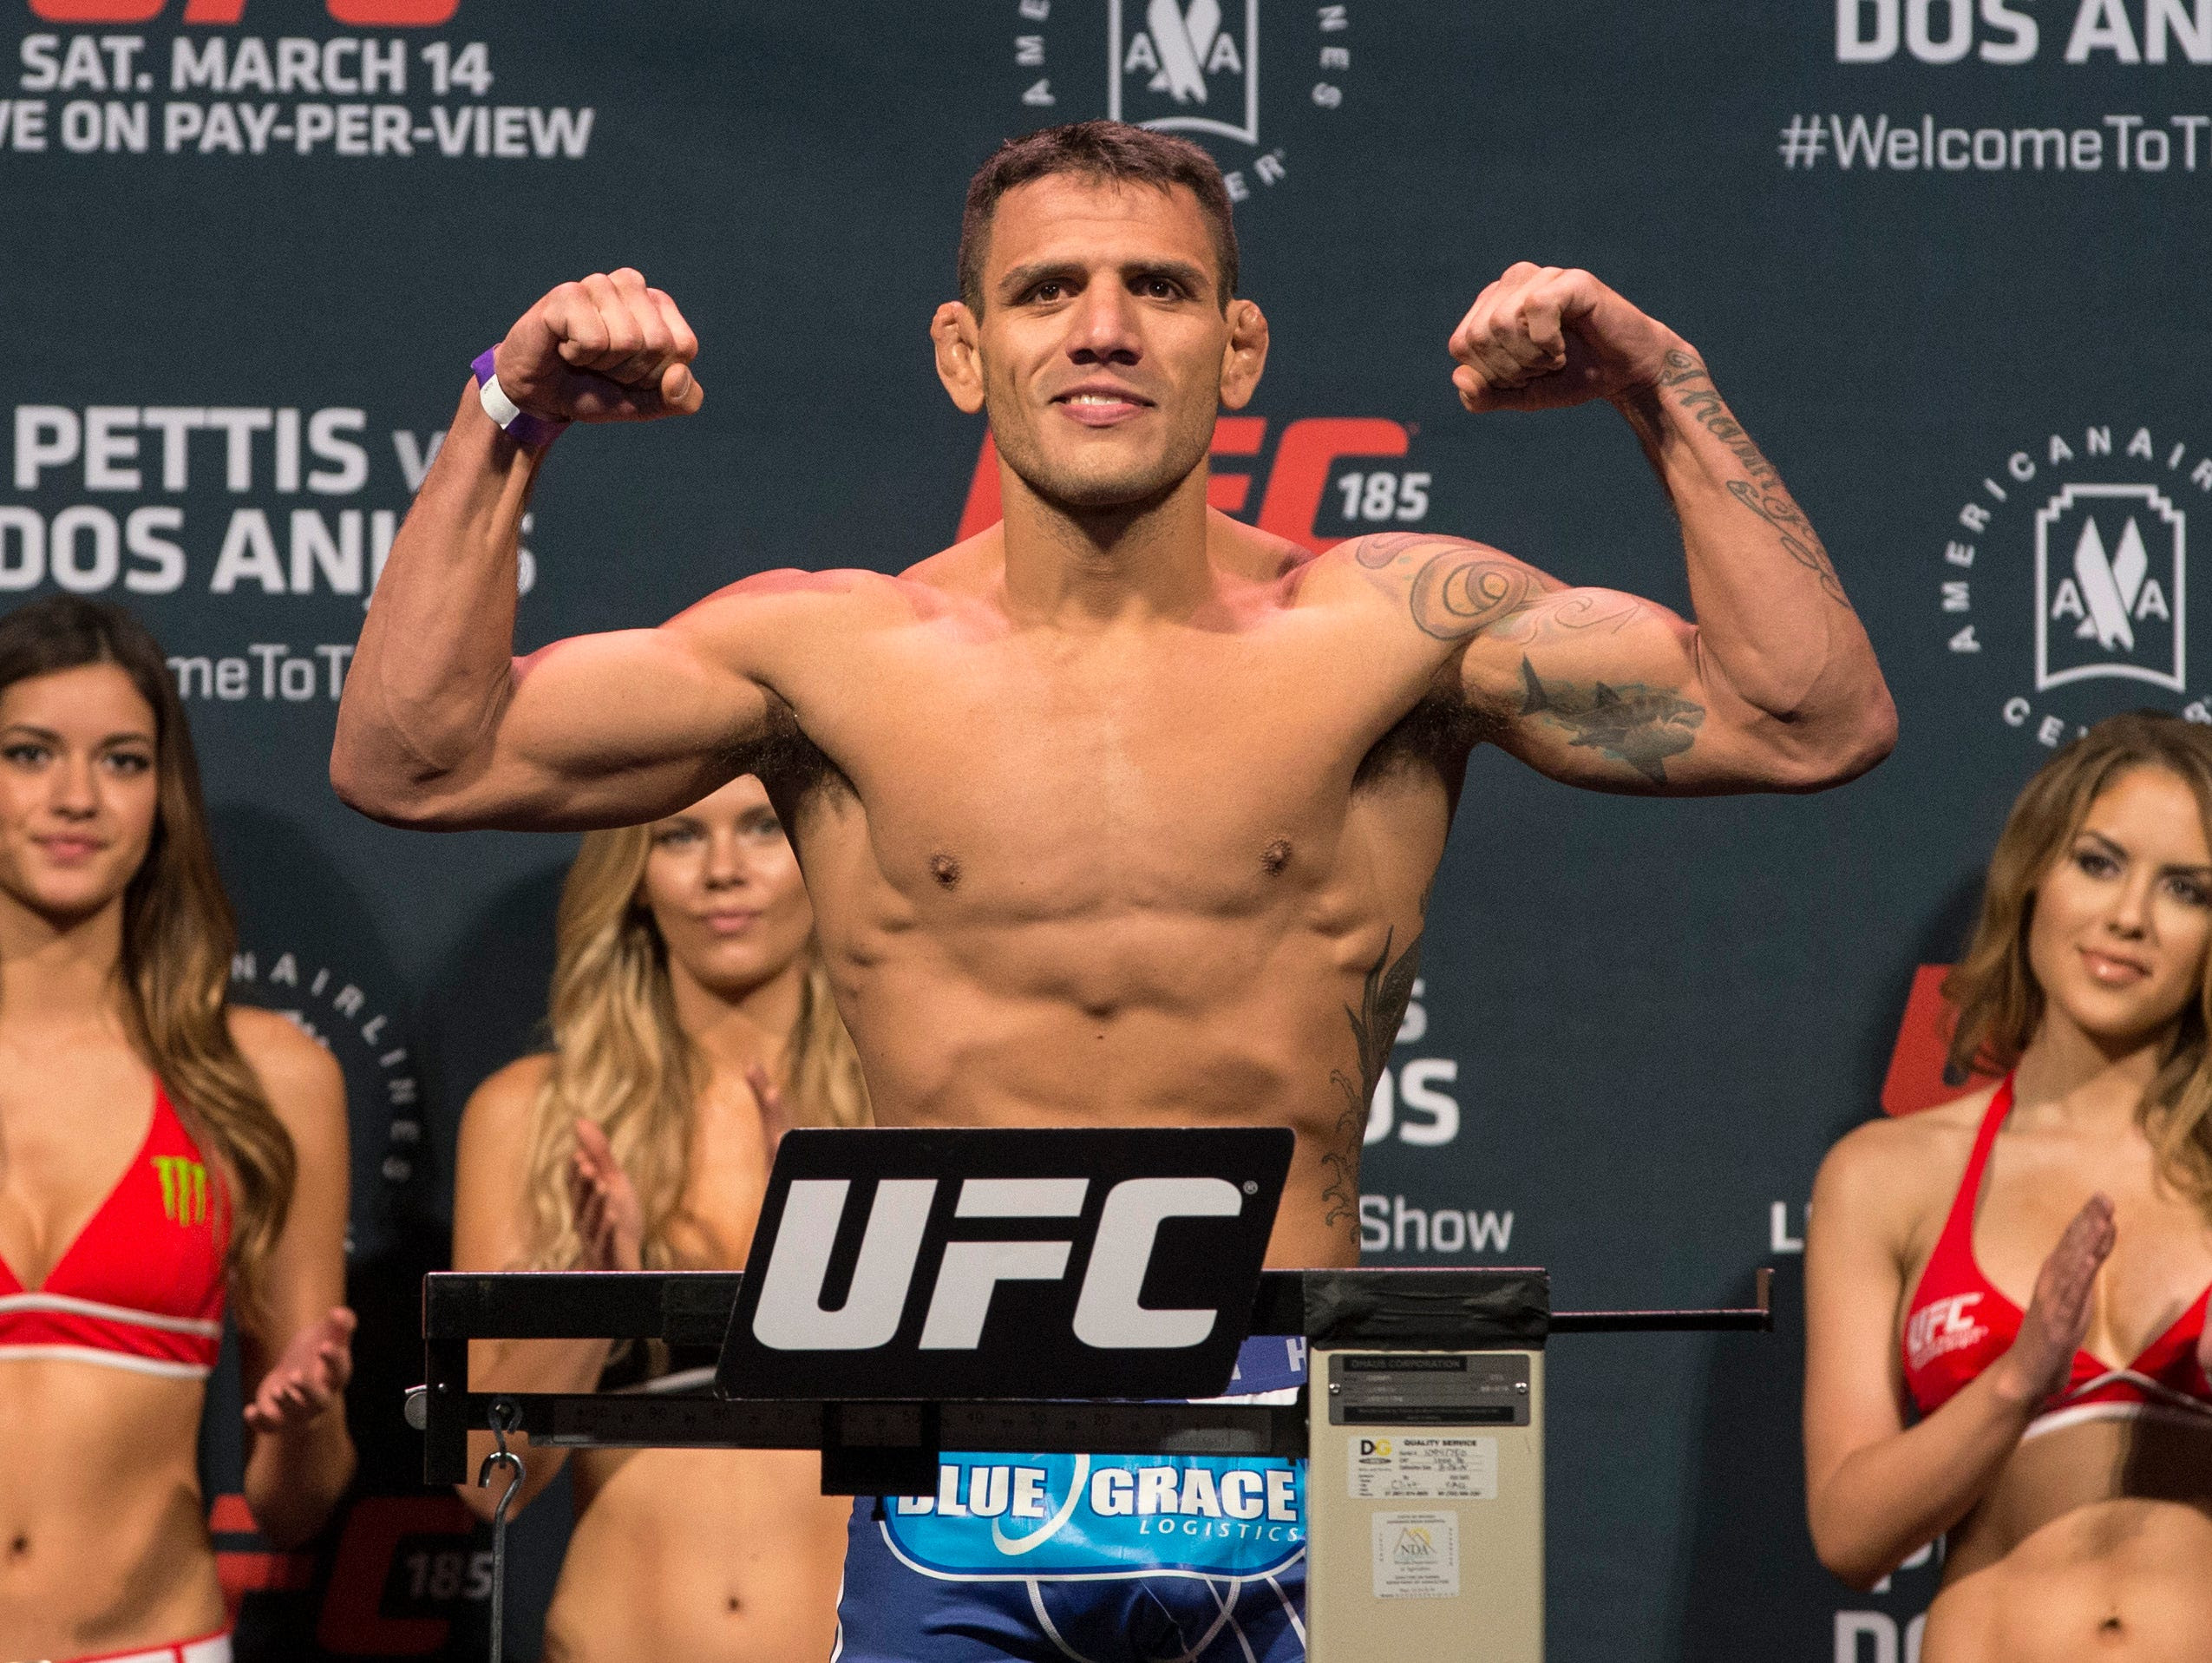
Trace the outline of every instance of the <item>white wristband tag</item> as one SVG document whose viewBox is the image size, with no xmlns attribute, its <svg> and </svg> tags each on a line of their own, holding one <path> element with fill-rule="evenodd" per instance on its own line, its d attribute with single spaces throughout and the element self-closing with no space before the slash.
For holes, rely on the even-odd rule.
<svg viewBox="0 0 2212 1663">
<path fill-rule="evenodd" d="M 505 393 L 494 374 L 486 377 L 480 386 L 480 401 L 485 412 L 495 424 L 507 430 L 521 413 L 520 407 Z"/>
<path fill-rule="evenodd" d="M 528 448 L 541 449 L 551 443 L 568 424 L 566 421 L 540 417 L 521 409 L 501 386 L 494 372 L 496 348 L 483 351 L 470 365 L 479 388 L 480 403 L 488 417 L 515 441 Z"/>
</svg>

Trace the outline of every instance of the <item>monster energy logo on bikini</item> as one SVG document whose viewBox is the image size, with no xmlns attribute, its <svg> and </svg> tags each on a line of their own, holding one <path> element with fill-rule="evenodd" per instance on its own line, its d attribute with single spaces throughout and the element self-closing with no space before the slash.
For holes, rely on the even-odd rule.
<svg viewBox="0 0 2212 1663">
<path fill-rule="evenodd" d="M 208 1185 L 206 1167 L 200 1162 L 183 1156 L 167 1156 L 151 1157 L 160 1186 L 164 1215 L 172 1222 L 188 1227 L 206 1222 L 208 1212 Z"/>
</svg>

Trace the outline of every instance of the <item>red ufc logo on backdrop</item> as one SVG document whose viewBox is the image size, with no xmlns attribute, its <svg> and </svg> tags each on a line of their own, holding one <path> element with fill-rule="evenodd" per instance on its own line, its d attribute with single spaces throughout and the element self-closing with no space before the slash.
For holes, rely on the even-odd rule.
<svg viewBox="0 0 2212 1663">
<path fill-rule="evenodd" d="M 432 27 L 448 23 L 458 10 L 460 0 L 325 0 L 330 15 L 337 23 L 359 27 Z M 43 21 L 70 23 L 134 24 L 151 22 L 165 11 L 170 0 L 29 0 L 31 13 Z M 241 22 L 248 0 L 186 0 L 181 18 L 186 23 L 232 24 Z"/>
<path fill-rule="evenodd" d="M 1961 1084 L 1947 1082 L 1943 1071 L 1956 1015 L 1941 994 L 1941 984 L 1952 967 L 1944 964 L 1917 966 L 1881 1097 L 1885 1111 L 1895 1116 L 1913 1113 L 1959 1097 L 1994 1077 L 1977 1071 Z"/>
</svg>

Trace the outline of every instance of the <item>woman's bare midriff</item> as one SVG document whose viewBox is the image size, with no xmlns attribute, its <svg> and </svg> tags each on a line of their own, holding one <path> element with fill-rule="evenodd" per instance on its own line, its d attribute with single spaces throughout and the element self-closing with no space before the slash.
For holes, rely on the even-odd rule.
<svg viewBox="0 0 2212 1663">
<path fill-rule="evenodd" d="M 645 1658 L 683 1659 L 687 1663 L 773 1663 L 829 1656 L 850 1500 L 819 1495 L 819 1457 L 811 1452 L 756 1450 L 579 1451 L 570 1461 L 579 1513 L 546 1623 L 544 1663 L 632 1663 Z"/>
<path fill-rule="evenodd" d="M 61 1658 L 152 1647 L 202 1636 L 222 1627 L 224 1609 L 196 1468 L 197 1434 L 204 1392 L 200 1385 L 62 1359 L 20 1359 L 0 1361 L 0 1658 Z"/>
<path fill-rule="evenodd" d="M 2069 1426 L 2025 1440 L 1987 1496 L 1951 1537 L 1943 1587 L 1928 1611 L 1921 1663 L 2076 1663 L 2090 1659 L 2141 1663 L 2212 1663 L 2212 1422 L 2203 1428 L 2150 1420 L 2110 1420 Z"/>
</svg>

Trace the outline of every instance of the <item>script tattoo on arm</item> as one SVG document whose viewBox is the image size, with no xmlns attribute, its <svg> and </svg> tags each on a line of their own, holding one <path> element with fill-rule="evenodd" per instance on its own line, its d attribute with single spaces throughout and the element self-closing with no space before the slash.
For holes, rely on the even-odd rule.
<svg viewBox="0 0 2212 1663">
<path fill-rule="evenodd" d="M 1777 529 L 1782 548 L 1790 559 L 1814 573 L 1830 599 L 1849 610 L 1850 605 L 1822 541 L 1781 481 L 1779 475 L 1724 406 L 1703 363 L 1692 355 L 1676 350 L 1668 351 L 1658 385 L 1736 455 L 1749 477 L 1727 481 L 1727 488 L 1736 499 Z"/>
<path fill-rule="evenodd" d="M 1345 1006 L 1358 1053 L 1359 1077 L 1357 1080 L 1343 1070 L 1332 1070 L 1331 1080 L 1343 1096 L 1345 1106 L 1336 1126 L 1336 1147 L 1322 1157 L 1332 1177 L 1323 1191 L 1324 1224 L 1330 1227 L 1346 1218 L 1357 1218 L 1358 1208 L 1358 1169 L 1371 1103 L 1405 1014 L 1419 966 L 1420 937 L 1417 933 L 1395 960 L 1391 957 L 1394 932 L 1387 932 L 1382 952 L 1365 976 L 1358 1009 Z"/>
<path fill-rule="evenodd" d="M 1669 691 L 1640 684 L 1612 685 L 1601 681 L 1587 684 L 1541 679 L 1526 656 L 1522 660 L 1523 697 L 1519 714 L 1524 718 L 1537 717 L 1571 734 L 1570 746 L 1592 749 L 1606 758 L 1626 764 L 1655 786 L 1666 783 L 1666 759 L 1691 749 L 1705 714 L 1705 707 Z"/>
</svg>

